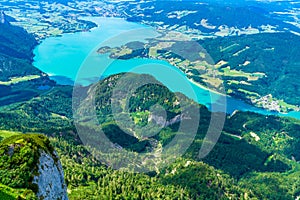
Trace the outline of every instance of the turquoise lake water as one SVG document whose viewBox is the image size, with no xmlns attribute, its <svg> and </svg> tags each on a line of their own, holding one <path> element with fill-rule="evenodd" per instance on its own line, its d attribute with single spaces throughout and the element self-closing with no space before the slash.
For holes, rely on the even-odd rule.
<svg viewBox="0 0 300 200">
<path fill-rule="evenodd" d="M 85 19 L 97 23 L 98 27 L 94 28 L 88 32 L 84 32 L 64 34 L 60 37 L 51 37 L 46 39 L 34 49 L 34 65 L 41 70 L 50 75 L 51 78 L 61 84 L 76 84 L 87 85 L 96 82 L 99 78 L 123 72 L 147 73 L 153 76 L 161 82 L 171 90 L 176 92 L 180 92 L 200 103 L 207 106 L 211 111 L 221 111 L 231 113 L 236 110 L 250 111 L 268 115 L 268 114 L 277 115 L 277 113 L 267 111 L 247 104 L 239 100 L 214 93 L 191 83 L 181 71 L 175 67 L 164 61 L 148 59 L 113 60 L 106 55 L 101 55 L 96 52 L 99 47 L 104 46 L 119 46 L 131 41 L 142 41 L 154 37 L 159 34 L 154 29 L 140 24 L 128 22 L 123 19 L 115 18 L 105 18 L 94 17 Z M 287 114 L 278 114 L 284 116 L 288 116 L 300 119 L 300 112 L 291 112 Z"/>
</svg>

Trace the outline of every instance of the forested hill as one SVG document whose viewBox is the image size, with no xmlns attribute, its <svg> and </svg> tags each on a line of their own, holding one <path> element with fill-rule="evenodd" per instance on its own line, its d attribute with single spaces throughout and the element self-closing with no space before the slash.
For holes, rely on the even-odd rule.
<svg viewBox="0 0 300 200">
<path fill-rule="evenodd" d="M 25 30 L 20 27 L 10 25 L 9 20 L 7 22 L 7 17 L 3 12 L 2 15 L 0 23 L 0 48 L 1 46 L 0 53 L 2 54 L 13 57 L 22 59 L 26 59 L 31 60 L 33 56 L 33 54 L 32 50 L 37 43 L 34 37 L 33 36 L 28 34 Z"/>
<path fill-rule="evenodd" d="M 233 92 L 229 95 L 244 99 L 246 98 L 249 101 L 257 96 L 264 96 L 270 94 L 278 99 L 281 99 L 290 104 L 295 105 L 300 105 L 300 97 L 294 94 L 300 94 L 300 82 L 297 80 L 300 75 L 299 67 L 300 59 L 300 36 L 290 33 L 260 33 L 262 34 L 246 35 L 234 37 L 229 37 L 200 40 L 199 42 L 208 52 L 216 62 L 223 62 L 218 70 L 223 73 L 228 69 L 237 72 L 254 74 L 256 71 L 265 75 L 254 82 L 242 76 L 233 75 L 229 73 L 224 73 L 223 77 L 225 88 L 229 89 Z"/>
<path fill-rule="evenodd" d="M 33 97 L 36 96 L 42 92 L 39 88 L 51 88 L 54 84 L 45 74 L 36 68 L 32 65 L 33 57 L 33 50 L 37 43 L 37 42 L 33 36 L 29 34 L 23 29 L 19 27 L 12 25 L 8 22 L 14 20 L 8 17 L 1 11 L 0 30 L 0 62 L 1 60 L 0 69 L 0 105 L 8 104 L 19 101 L 28 100 Z M 40 87 L 45 86 L 47 87 Z"/>
<path fill-rule="evenodd" d="M 23 30 L 6 23 L 0 24 L 0 37 L 4 40 L 0 43 L 2 64 L 0 70 L 0 146 L 0 199 L 34 199 L 38 190 L 32 182 L 31 170 L 36 163 L 41 148 L 50 153 L 55 149 L 60 158 L 68 191 L 69 199 L 212 199 L 279 199 L 294 200 L 300 196 L 300 151 L 300 120 L 272 116 L 268 116 L 247 112 L 236 112 L 232 116 L 225 115 L 225 124 L 217 144 L 207 157 L 200 159 L 198 155 L 207 132 L 212 114 L 207 108 L 184 97 L 185 103 L 178 102 L 177 96 L 153 78 L 147 75 L 130 74 L 129 78 L 154 83 L 145 85 L 132 92 L 129 109 L 129 117 L 132 127 L 143 127 L 130 136 L 116 123 L 115 116 L 124 117 L 123 109 L 117 109 L 112 112 L 112 106 L 114 87 L 121 81 L 122 73 L 105 78 L 95 85 L 85 88 L 83 97 L 87 97 L 95 91 L 97 121 L 107 137 L 115 145 L 109 146 L 111 150 L 122 149 L 132 153 L 133 157 L 140 154 L 155 152 L 157 156 L 161 150 L 169 144 L 177 134 L 186 134 L 178 131 L 181 122 L 190 122 L 195 118 L 183 118 L 181 106 L 200 112 L 199 126 L 189 148 L 183 155 L 170 165 L 156 169 L 148 173 L 134 173 L 123 170 L 115 170 L 110 168 L 128 159 L 120 158 L 118 152 L 100 152 L 96 149 L 89 149 L 82 141 L 79 133 L 74 125 L 72 109 L 72 88 L 67 86 L 59 86 L 50 81 L 44 73 L 33 67 L 31 63 L 33 47 L 37 42 Z M 158 130 L 156 135 L 144 136 L 143 131 L 150 121 L 161 124 L 160 112 L 154 116 L 151 109 L 157 103 L 165 110 L 167 123 L 163 123 L 163 128 Z M 88 103 L 89 98 L 83 100 L 83 106 L 78 112 L 85 118 L 78 125 L 86 131 L 93 130 L 94 126 L 85 123 L 90 117 L 84 103 Z M 159 159 L 154 162 L 148 160 L 144 163 L 133 162 L 129 167 L 129 171 L 141 167 L 142 164 L 148 166 L 158 166 L 166 160 Z M 127 94 L 123 90 L 130 87 L 131 79 L 123 79 L 117 95 Z M 99 135 L 89 135 L 93 142 L 99 142 Z M 116 101 L 116 105 L 125 105 L 122 101 Z M 43 133 L 48 139 L 35 133 Z M 8 38 L 7 32 L 15 36 Z M 58 158 L 52 155 L 55 162 Z M 5 37 L 9 41 L 7 45 Z"/>
<path fill-rule="evenodd" d="M 194 140 L 185 154 L 173 164 L 156 172 L 141 174 L 113 170 L 105 165 L 109 163 L 99 161 L 87 149 L 81 141 L 77 132 L 72 122 L 71 95 L 69 88 L 57 88 L 48 93 L 20 104 L 13 104 L 9 106 L 1 107 L 0 118 L 0 130 L 10 130 L 26 132 L 42 132 L 49 136 L 50 140 L 60 157 L 65 174 L 65 180 L 68 186 L 70 199 L 92 199 L 96 197 L 100 199 L 115 199 L 119 198 L 140 199 L 204 199 L 294 199 L 300 194 L 299 187 L 299 165 L 300 155 L 297 150 L 300 146 L 299 132 L 300 122 L 292 119 L 261 115 L 252 113 L 238 112 L 232 116 L 226 116 L 225 125 L 218 143 L 210 154 L 202 160 L 197 157 L 208 127 L 211 114 L 204 106 L 196 105 L 201 114 L 199 127 Z M 119 74 L 104 79 L 87 91 L 87 97 L 95 89 L 96 108 L 98 119 L 105 134 L 115 145 L 111 149 L 120 148 L 137 153 L 145 153 L 157 150 L 169 144 L 177 133 L 180 122 L 175 120 L 160 131 L 154 136 L 140 137 L 139 132 L 133 136 L 126 134 L 115 122 L 110 105 L 114 88 L 123 74 Z M 160 85 L 150 84 L 142 87 L 135 91 L 130 101 L 132 106 L 129 107 L 131 120 L 137 125 L 142 127 L 146 125 L 151 114 L 150 108 L 158 102 L 166 111 L 169 122 L 181 113 L 174 93 Z M 110 159 L 110 164 L 119 163 L 118 154 L 96 152 L 104 159 Z M 155 78 L 145 75 L 130 74 L 136 80 L 152 80 Z M 79 112 L 88 119 L 84 106 Z M 124 83 L 120 89 L 126 89 L 128 79 L 124 79 Z M 97 135 L 90 135 L 96 142 L 100 140 Z M 93 128 L 83 124 L 86 131 Z M 132 164 L 131 169 L 140 166 Z M 121 110 L 116 110 L 117 114 L 122 114 Z M 4 131 L 2 135 L 11 134 Z M 193 105 L 192 101 L 188 105 Z"/>
</svg>

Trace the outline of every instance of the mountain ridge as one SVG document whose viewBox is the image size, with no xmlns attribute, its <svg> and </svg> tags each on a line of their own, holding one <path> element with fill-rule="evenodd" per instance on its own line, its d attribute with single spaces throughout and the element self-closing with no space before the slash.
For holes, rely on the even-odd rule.
<svg viewBox="0 0 300 200">
<path fill-rule="evenodd" d="M 38 193 L 39 189 L 36 184 L 32 184 L 32 167 L 38 175 L 38 162 L 51 164 L 61 162 L 64 173 L 64 179 L 68 188 L 68 195 L 70 199 L 172 199 L 295 199 L 300 195 L 299 185 L 300 169 L 299 163 L 300 155 L 298 150 L 300 146 L 300 121 L 296 119 L 272 116 L 266 116 L 254 113 L 237 111 L 232 116 L 226 115 L 224 128 L 217 144 L 208 156 L 203 159 L 199 159 L 198 154 L 201 147 L 209 125 L 211 114 L 205 106 L 195 104 L 201 115 L 197 132 L 193 142 L 183 156 L 168 166 L 161 169 L 139 174 L 124 170 L 112 170 L 111 164 L 123 162 L 117 154 L 106 154 L 102 152 L 95 152 L 84 145 L 74 124 L 72 109 L 72 87 L 56 85 L 45 78 L 2 86 L 12 100 L 7 99 L 5 95 L 0 94 L 0 129 L 5 130 L 0 132 L 1 139 L 5 138 L 0 145 L 0 164 L 1 182 L 6 184 L 0 186 L 0 198 L 4 194 L 12 199 L 20 198 L 31 199 L 38 194 L 45 196 L 46 190 L 50 188 L 50 184 L 43 184 L 43 192 Z M 168 145 L 175 136 L 182 121 L 187 120 L 183 118 L 167 125 L 155 135 L 141 137 L 137 135 L 130 136 L 115 123 L 110 105 L 112 98 L 112 88 L 116 83 L 120 74 L 105 78 L 95 85 L 96 95 L 96 111 L 98 120 L 107 137 L 116 144 L 110 148 L 117 149 L 121 148 L 136 154 L 150 152 L 154 149 Z M 159 103 L 167 112 L 166 117 L 171 120 L 180 114 L 174 93 L 162 85 L 150 84 L 138 89 L 130 99 L 130 118 L 137 125 L 144 127 L 151 119 L 151 106 Z M 66 189 L 62 183 L 61 173 L 57 173 L 59 178 L 44 176 L 43 181 L 56 182 L 62 192 L 52 193 L 50 198 L 60 197 L 65 198 Z M 3 59 L 21 59 L 20 68 L 16 68 L 16 75 L 24 75 L 22 70 L 28 60 L 23 58 L 29 55 L 29 49 L 25 49 L 26 53 L 20 58 L 13 58 L 8 55 Z M 34 94 L 21 98 L 16 91 L 25 89 L 31 89 Z M 141 80 L 153 80 L 154 78 L 148 75 L 131 74 Z M 12 74 L 6 73 L 1 80 L 6 82 L 12 78 Z M 41 86 L 49 86 L 48 90 L 40 92 L 36 89 Z M 99 141 L 98 135 L 91 135 L 95 142 Z M 139 163 L 134 163 L 129 166 L 132 171 Z M 121 89 L 128 87 L 128 82 L 124 82 Z M 30 132 L 41 132 L 45 135 L 30 134 Z M 56 170 L 48 170 L 44 167 L 45 171 L 61 171 L 57 165 Z M 95 127 L 86 126 L 86 132 Z M 107 157 L 110 162 L 100 162 Z M 28 69 L 33 70 L 33 66 L 29 63 Z M 54 148 L 60 159 L 53 153 Z M 9 23 L 7 28 L 14 29 Z M 44 161 L 39 161 L 42 154 Z M 19 190 L 16 186 L 25 187 Z M 21 169 L 25 173 L 18 173 Z M 117 114 L 123 113 L 117 110 Z M 87 87 L 83 90 L 89 91 Z M 21 132 L 15 133 L 12 130 Z"/>
</svg>

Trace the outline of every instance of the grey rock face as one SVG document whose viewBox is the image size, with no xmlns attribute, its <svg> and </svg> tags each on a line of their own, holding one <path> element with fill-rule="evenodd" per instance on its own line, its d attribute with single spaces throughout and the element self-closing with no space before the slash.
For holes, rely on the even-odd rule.
<svg viewBox="0 0 300 200">
<path fill-rule="evenodd" d="M 43 151 L 40 156 L 39 160 L 38 169 L 38 175 L 34 177 L 33 183 L 34 183 L 38 185 L 38 191 L 37 196 L 39 199 L 48 200 L 68 200 L 67 193 L 67 187 L 64 181 L 64 176 L 62 167 L 60 162 L 56 153 L 54 153 L 54 154 L 56 158 L 53 158 L 53 156 L 48 154 Z"/>
<path fill-rule="evenodd" d="M 190 117 L 187 117 L 182 114 L 178 115 L 177 115 L 173 118 L 168 121 L 166 121 L 164 117 L 155 115 L 150 115 L 148 119 L 148 122 L 154 122 L 158 125 L 162 127 L 166 127 L 174 124 L 180 122 L 185 119 L 190 119 Z"/>
<path fill-rule="evenodd" d="M 3 11 L 0 11 L 0 21 L 3 25 L 5 22 L 5 15 Z"/>
</svg>

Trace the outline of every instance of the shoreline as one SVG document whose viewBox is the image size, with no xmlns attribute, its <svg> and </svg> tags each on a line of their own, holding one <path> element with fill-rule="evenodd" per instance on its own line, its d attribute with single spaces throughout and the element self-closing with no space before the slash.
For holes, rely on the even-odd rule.
<svg viewBox="0 0 300 200">
<path fill-rule="evenodd" d="M 188 81 L 196 86 L 208 91 L 212 93 L 227 97 L 231 97 L 225 93 L 225 94 L 222 93 L 209 88 L 204 86 L 199 83 L 198 83 L 195 81 L 187 77 L 187 79 Z"/>
<path fill-rule="evenodd" d="M 189 78 L 187 76 L 184 72 L 183 74 L 187 77 L 185 78 L 192 84 L 197 87 L 207 91 L 210 93 L 214 93 L 209 96 L 215 95 L 219 95 L 225 97 L 229 97 L 234 99 L 236 98 L 232 97 L 225 93 L 225 90 L 224 93 L 220 92 L 214 90 L 204 86 Z M 80 19 L 83 19 L 94 23 L 97 24 L 97 27 L 94 27 L 89 30 L 92 31 L 100 27 L 100 25 L 97 19 L 112 19 L 123 20 L 127 22 L 129 22 L 126 18 L 122 18 L 118 17 L 119 18 L 111 17 L 80 17 Z M 290 111 L 289 113 L 278 113 L 280 112 L 275 113 L 271 113 L 271 111 L 263 108 L 258 107 L 254 105 L 249 104 L 249 106 L 253 106 L 253 108 L 261 109 L 267 115 L 274 115 L 276 116 L 289 115 Z M 146 27 L 152 28 L 155 30 L 156 30 L 154 27 L 140 23 L 136 23 Z M 285 116 L 294 118 L 298 120 L 300 119 L 296 115 L 295 117 L 291 116 Z M 74 34 L 78 33 L 77 30 L 76 32 L 68 33 L 63 33 L 66 34 Z M 246 103 L 244 100 L 240 99 L 236 99 L 237 100 L 243 102 L 241 103 Z M 97 51 L 99 47 L 95 47 L 95 51 Z M 250 112 L 255 112 L 254 110 L 249 109 Z M 34 63 L 33 61 L 33 66 L 39 69 L 39 68 L 34 65 Z M 40 43 L 36 45 L 38 46 L 41 44 Z M 256 112 L 261 114 L 263 114 L 259 112 Z M 49 75 L 51 76 L 52 75 L 53 77 L 53 74 Z M 83 31 L 78 31 L 81 32 Z M 53 36 L 56 37 L 58 36 Z M 168 63 L 171 65 L 169 62 Z M 199 103 L 201 102 L 196 102 Z"/>
</svg>

